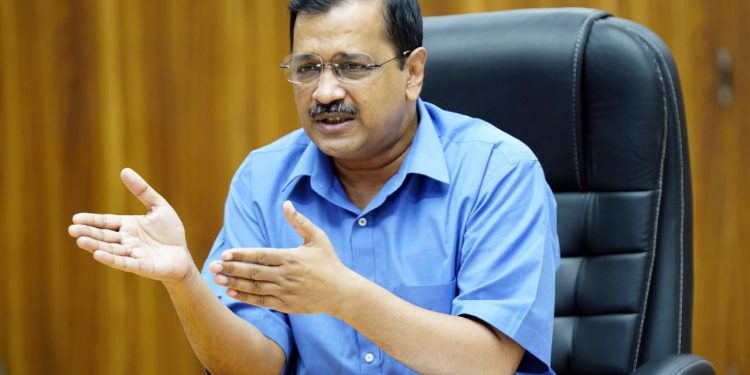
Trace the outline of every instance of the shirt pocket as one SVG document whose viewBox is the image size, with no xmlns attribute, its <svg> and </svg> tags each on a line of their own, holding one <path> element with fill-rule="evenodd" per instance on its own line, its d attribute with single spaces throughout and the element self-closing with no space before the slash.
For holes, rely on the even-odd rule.
<svg viewBox="0 0 750 375">
<path fill-rule="evenodd" d="M 453 300 L 456 296 L 456 280 L 442 284 L 413 286 L 405 285 L 396 286 L 394 290 L 394 294 L 403 299 L 413 304 L 426 309 L 447 314 L 451 314 Z"/>
</svg>

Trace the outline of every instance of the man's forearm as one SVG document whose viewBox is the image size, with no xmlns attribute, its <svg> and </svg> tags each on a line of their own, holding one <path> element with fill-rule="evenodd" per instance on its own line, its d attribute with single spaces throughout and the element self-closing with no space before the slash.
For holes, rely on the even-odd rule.
<svg viewBox="0 0 750 375">
<path fill-rule="evenodd" d="M 197 269 L 193 269 L 185 279 L 177 284 L 164 283 L 194 352 L 203 365 L 214 374 L 236 373 L 279 374 L 285 362 L 285 355 L 282 349 L 253 326 L 235 315 L 220 302 L 200 276 Z"/>
<path fill-rule="evenodd" d="M 362 278 L 355 288 L 351 302 L 337 313 L 338 317 L 367 337 L 376 345 L 393 357 L 419 373 L 442 374 L 471 373 L 475 374 L 490 373 L 511 374 L 515 372 L 523 354 L 523 348 L 505 335 L 480 323 L 464 317 L 452 316 L 420 308 L 395 296 L 374 283 Z"/>
</svg>

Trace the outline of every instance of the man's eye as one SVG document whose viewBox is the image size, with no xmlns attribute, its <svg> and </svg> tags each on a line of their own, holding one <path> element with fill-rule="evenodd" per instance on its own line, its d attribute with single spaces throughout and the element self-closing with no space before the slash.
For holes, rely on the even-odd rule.
<svg viewBox="0 0 750 375">
<path fill-rule="evenodd" d="M 319 64 L 310 63 L 306 63 L 297 66 L 296 71 L 299 74 L 307 74 L 319 71 Z"/>
<path fill-rule="evenodd" d="M 363 64 L 354 62 L 346 62 L 338 64 L 340 69 L 345 72 L 350 73 L 354 73 L 366 70 L 367 66 Z"/>
</svg>

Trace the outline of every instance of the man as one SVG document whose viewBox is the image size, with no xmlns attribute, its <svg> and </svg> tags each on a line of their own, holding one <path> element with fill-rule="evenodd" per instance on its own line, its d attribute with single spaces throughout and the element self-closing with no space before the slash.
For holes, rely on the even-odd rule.
<svg viewBox="0 0 750 375">
<path fill-rule="evenodd" d="M 132 170 L 122 170 L 122 180 L 150 211 L 144 216 L 77 214 L 69 230 L 81 248 L 92 251 L 95 259 L 105 264 L 164 282 L 196 355 L 209 371 L 216 373 L 384 373 L 469 374 L 549 371 L 554 295 L 554 273 L 559 261 L 554 201 L 535 156 L 523 144 L 482 121 L 448 112 L 419 100 L 427 52 L 421 45 L 421 14 L 416 0 L 291 0 L 291 53 L 281 66 L 292 85 L 302 128 L 250 154 L 236 174 L 229 189 L 223 226 L 200 276 L 190 258 L 179 217 L 166 201 Z"/>
</svg>

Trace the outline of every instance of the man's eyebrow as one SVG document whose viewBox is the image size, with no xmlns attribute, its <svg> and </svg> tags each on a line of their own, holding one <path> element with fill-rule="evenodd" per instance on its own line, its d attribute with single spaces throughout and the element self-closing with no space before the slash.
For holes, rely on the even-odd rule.
<svg viewBox="0 0 750 375">
<path fill-rule="evenodd" d="M 333 56 L 336 57 L 343 57 L 347 58 L 358 55 L 362 54 L 361 52 L 347 51 L 340 51 L 342 52 L 338 52 Z"/>
</svg>

